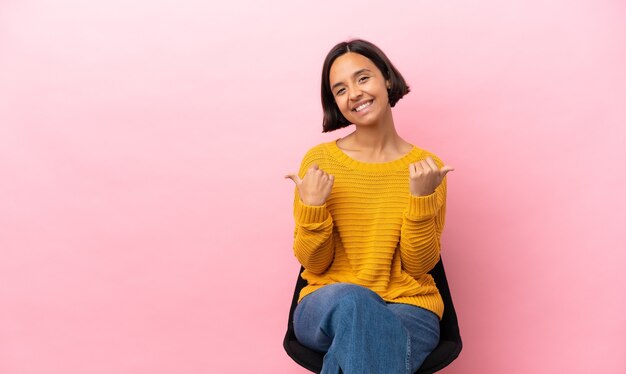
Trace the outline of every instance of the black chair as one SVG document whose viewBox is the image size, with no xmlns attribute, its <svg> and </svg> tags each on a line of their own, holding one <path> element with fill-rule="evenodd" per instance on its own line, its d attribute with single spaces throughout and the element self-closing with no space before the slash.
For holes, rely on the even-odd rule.
<svg viewBox="0 0 626 374">
<path fill-rule="evenodd" d="M 438 346 L 434 349 L 415 374 L 431 374 L 444 368 L 457 358 L 461 351 L 462 345 L 457 318 L 446 277 L 442 261 L 440 260 L 430 273 L 434 279 L 444 302 L 445 308 L 443 317 L 440 323 L 440 340 Z M 284 348 L 290 357 L 301 366 L 316 373 L 320 373 L 323 361 L 323 353 L 312 350 L 300 344 L 295 335 L 293 324 L 293 314 L 296 307 L 300 291 L 308 283 L 301 277 L 302 267 L 296 283 L 289 315 L 288 326 L 283 343 Z"/>
</svg>

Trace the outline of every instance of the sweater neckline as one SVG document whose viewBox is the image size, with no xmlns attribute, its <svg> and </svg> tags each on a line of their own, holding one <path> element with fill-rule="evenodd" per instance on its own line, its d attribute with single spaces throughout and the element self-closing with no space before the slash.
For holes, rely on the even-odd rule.
<svg viewBox="0 0 626 374">
<path fill-rule="evenodd" d="M 412 148 L 409 152 L 397 159 L 390 161 L 374 163 L 364 162 L 354 159 L 346 154 L 337 144 L 338 138 L 336 140 L 329 142 L 327 147 L 332 155 L 342 163 L 354 169 L 366 171 L 391 171 L 406 170 L 410 164 L 416 160 L 421 152 L 419 148 L 411 144 Z"/>
</svg>

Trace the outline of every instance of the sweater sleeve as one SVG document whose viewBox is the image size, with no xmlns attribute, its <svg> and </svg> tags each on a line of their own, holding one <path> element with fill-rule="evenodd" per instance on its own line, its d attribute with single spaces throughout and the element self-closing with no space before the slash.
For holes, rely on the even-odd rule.
<svg viewBox="0 0 626 374">
<path fill-rule="evenodd" d="M 444 178 L 433 194 L 426 196 L 416 196 L 410 195 L 408 206 L 404 213 L 400 239 L 400 253 L 403 268 L 412 276 L 416 278 L 432 270 L 440 258 L 440 241 L 445 221 L 446 195 L 447 190 L 446 181 L 447 177 Z"/>
<path fill-rule="evenodd" d="M 303 203 L 296 188 L 294 194 L 294 219 L 295 223 L 294 236 L 294 243 L 293 247 L 295 256 L 305 269 L 316 274 L 322 274 L 330 265 L 334 257 L 333 222 L 332 217 L 325 204 L 320 206 L 312 206 Z M 308 153 L 302 163 L 299 174 L 301 179 L 313 162 Z"/>
</svg>

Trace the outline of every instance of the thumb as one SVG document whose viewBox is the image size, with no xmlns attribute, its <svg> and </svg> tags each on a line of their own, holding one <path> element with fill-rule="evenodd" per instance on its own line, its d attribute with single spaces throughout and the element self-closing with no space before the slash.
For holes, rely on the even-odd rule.
<svg viewBox="0 0 626 374">
<path fill-rule="evenodd" d="M 445 165 L 447 166 L 443 166 L 440 170 L 441 173 L 442 171 L 444 178 L 450 171 L 454 171 L 455 170 L 454 167 Z"/>
<path fill-rule="evenodd" d="M 284 178 L 289 179 L 291 179 L 298 187 L 301 183 L 301 180 L 299 176 L 294 174 L 287 174 L 289 175 L 285 175 Z"/>
</svg>

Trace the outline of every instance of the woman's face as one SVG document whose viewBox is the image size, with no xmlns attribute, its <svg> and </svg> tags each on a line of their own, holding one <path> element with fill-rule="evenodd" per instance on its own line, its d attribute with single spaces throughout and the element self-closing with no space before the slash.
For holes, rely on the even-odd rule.
<svg viewBox="0 0 626 374">
<path fill-rule="evenodd" d="M 357 53 L 349 52 L 338 57 L 331 66 L 329 74 L 330 86 L 339 110 L 349 122 L 360 125 L 375 124 L 380 122 L 386 113 L 390 109 L 387 90 L 389 82 L 385 80 L 381 72 L 371 60 Z"/>
</svg>

